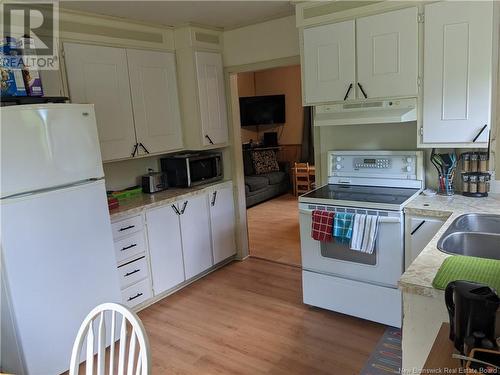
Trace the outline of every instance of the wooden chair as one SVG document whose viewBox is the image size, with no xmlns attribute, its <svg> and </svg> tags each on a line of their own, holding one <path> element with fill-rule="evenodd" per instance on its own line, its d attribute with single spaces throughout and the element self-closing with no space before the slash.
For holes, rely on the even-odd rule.
<svg viewBox="0 0 500 375">
<path fill-rule="evenodd" d="M 104 375 L 108 366 L 110 375 L 114 375 L 116 354 L 118 354 L 117 367 L 117 375 L 151 375 L 151 357 L 148 339 L 142 323 L 137 315 L 126 307 L 115 303 L 105 303 L 96 307 L 87 315 L 79 329 L 72 351 L 69 375 L 79 375 L 81 353 L 84 342 L 86 340 L 85 371 L 87 375 L 94 375 L 94 360 L 97 360 L 96 375 Z M 119 335 L 119 342 L 116 342 L 115 331 L 120 324 Z M 106 361 L 106 343 L 110 343 L 108 361 Z M 110 328 L 108 331 L 106 318 L 111 316 Z M 94 357 L 94 345 L 97 341 L 97 355 Z M 106 341 L 107 331 L 111 333 L 110 340 Z M 118 346 L 118 353 L 115 353 L 115 346 Z M 130 334 L 128 334 L 130 325 Z"/>
<path fill-rule="evenodd" d="M 295 196 L 297 196 L 306 193 L 312 189 L 312 182 L 309 163 L 299 163 L 295 162 L 294 167 L 294 187 L 293 191 Z"/>
</svg>

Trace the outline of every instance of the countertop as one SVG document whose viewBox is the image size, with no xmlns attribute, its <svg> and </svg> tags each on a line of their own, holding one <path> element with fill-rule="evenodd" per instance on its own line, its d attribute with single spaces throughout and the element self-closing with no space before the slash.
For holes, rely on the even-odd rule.
<svg viewBox="0 0 500 375">
<path fill-rule="evenodd" d="M 121 200 L 118 208 L 110 210 L 110 214 L 111 220 L 115 221 L 130 215 L 140 213 L 144 210 L 150 208 L 157 207 L 168 204 L 182 198 L 185 198 L 205 193 L 210 190 L 215 186 L 222 188 L 230 186 L 231 182 L 229 179 L 225 181 L 219 181 L 212 183 L 189 188 L 172 188 L 159 192 L 151 194 L 143 193 L 136 197 L 125 200 Z"/>
<path fill-rule="evenodd" d="M 439 217 L 446 219 L 444 224 L 420 254 L 408 268 L 399 281 L 399 287 L 404 292 L 426 296 L 435 297 L 441 297 L 443 291 L 432 288 L 432 282 L 438 270 L 443 262 L 449 255 L 438 250 L 437 243 L 439 239 L 456 217 L 468 213 L 491 213 L 500 214 L 500 194 L 491 194 L 485 198 L 473 198 L 456 195 L 450 197 L 440 196 L 428 197 L 421 195 L 410 202 L 404 209 L 405 214 Z"/>
</svg>

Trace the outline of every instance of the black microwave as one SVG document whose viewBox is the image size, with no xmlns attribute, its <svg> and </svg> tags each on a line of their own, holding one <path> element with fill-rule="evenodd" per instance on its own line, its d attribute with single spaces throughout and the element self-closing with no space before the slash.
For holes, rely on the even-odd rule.
<svg viewBox="0 0 500 375">
<path fill-rule="evenodd" d="M 179 154 L 174 156 L 161 158 L 161 170 L 167 175 L 168 186 L 173 187 L 189 187 L 212 182 L 223 179 L 222 158 L 222 153 L 218 152 L 210 153 L 195 153 Z"/>
</svg>

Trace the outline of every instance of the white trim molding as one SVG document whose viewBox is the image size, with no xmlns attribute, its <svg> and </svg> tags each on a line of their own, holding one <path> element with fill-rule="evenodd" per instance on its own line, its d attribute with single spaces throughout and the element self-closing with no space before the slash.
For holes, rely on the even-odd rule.
<svg viewBox="0 0 500 375">
<path fill-rule="evenodd" d="M 500 194 L 500 180 L 491 180 L 490 185 L 490 192 L 492 193 L 496 193 Z"/>
</svg>

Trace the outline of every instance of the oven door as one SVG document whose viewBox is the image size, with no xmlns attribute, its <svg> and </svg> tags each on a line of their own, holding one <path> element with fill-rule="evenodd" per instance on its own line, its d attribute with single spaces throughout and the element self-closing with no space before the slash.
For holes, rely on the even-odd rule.
<svg viewBox="0 0 500 375">
<path fill-rule="evenodd" d="M 370 210 L 356 208 L 300 203 L 300 229 L 302 264 L 304 270 L 334 275 L 340 277 L 396 288 L 403 271 L 404 261 L 404 235 L 403 216 L 402 212 L 394 211 Z M 349 243 L 343 243 L 335 239 L 331 242 L 322 242 L 314 240 L 311 236 L 312 213 L 313 209 L 341 212 L 364 214 L 379 215 L 379 229 L 374 251 L 371 255 L 350 249 Z"/>
</svg>

